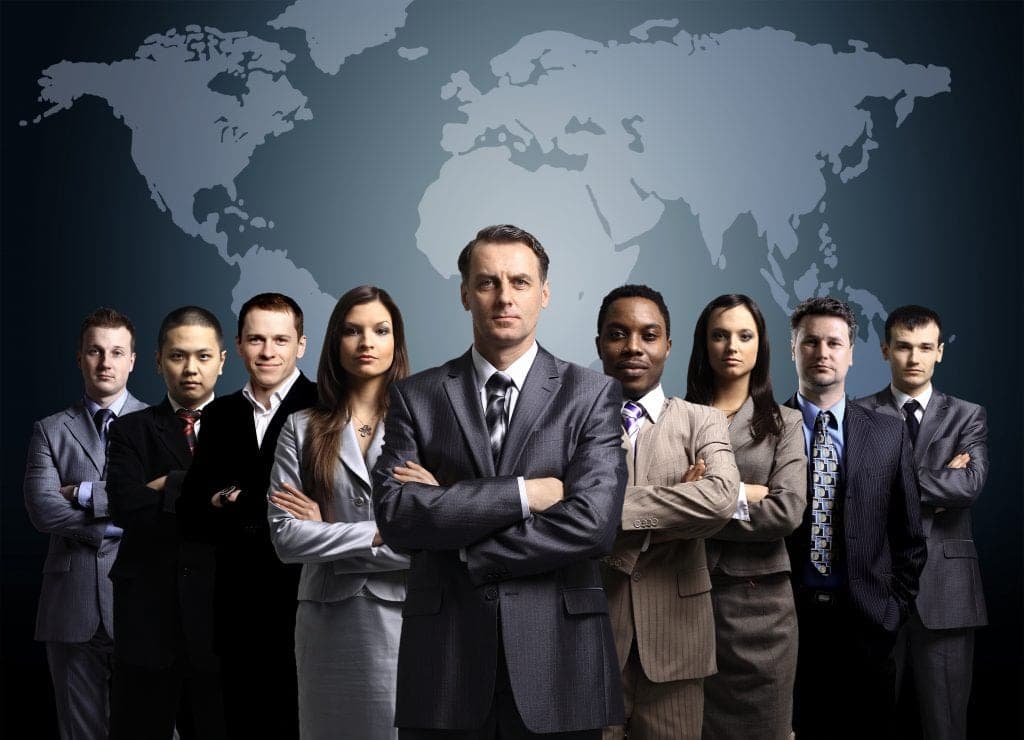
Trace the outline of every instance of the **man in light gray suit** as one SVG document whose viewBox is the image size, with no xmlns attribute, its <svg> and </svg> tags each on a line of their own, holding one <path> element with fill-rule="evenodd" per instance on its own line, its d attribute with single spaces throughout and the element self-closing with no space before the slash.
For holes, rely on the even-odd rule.
<svg viewBox="0 0 1024 740">
<path fill-rule="evenodd" d="M 937 363 L 941 362 L 944 348 L 939 314 L 925 307 L 910 305 L 895 309 L 887 318 L 882 354 L 891 366 L 891 386 L 857 402 L 874 411 L 904 418 L 913 446 L 921 503 L 921 517 L 928 553 L 916 601 L 916 612 L 902 629 L 896 651 L 899 671 L 905 666 L 908 654 L 917 696 L 925 740 L 965 738 L 967 706 L 971 688 L 974 636 L 974 628 L 988 623 L 969 510 L 980 493 L 988 474 L 987 426 L 985 408 L 934 390 L 931 380 Z"/>
<path fill-rule="evenodd" d="M 516 226 L 504 225 L 482 229 L 460 254 L 461 298 L 473 321 L 474 345 L 463 356 L 392 385 L 382 453 L 373 472 L 375 518 L 385 544 L 412 552 L 399 654 L 396 718 L 401 738 L 528 738 L 599 738 L 602 727 L 623 722 L 622 689 L 598 558 L 611 550 L 621 517 L 626 471 L 620 426 L 621 390 L 618 381 L 558 359 L 537 345 L 535 335 L 539 313 L 548 304 L 547 254 L 536 238 Z"/>
<path fill-rule="evenodd" d="M 25 504 L 31 521 L 38 531 L 52 535 L 43 569 L 43 580 L 34 638 L 45 642 L 55 694 L 58 724 L 61 738 L 107 738 L 108 729 L 107 705 L 112 649 L 112 586 L 108 574 L 117 552 L 121 531 L 109 521 L 105 480 L 107 428 L 114 417 L 146 408 L 125 389 L 135 361 L 133 324 L 127 317 L 111 308 L 98 308 L 84 319 L 81 327 L 77 360 L 84 382 L 84 398 L 67 409 L 36 422 L 31 438 L 24 483 Z"/>
</svg>

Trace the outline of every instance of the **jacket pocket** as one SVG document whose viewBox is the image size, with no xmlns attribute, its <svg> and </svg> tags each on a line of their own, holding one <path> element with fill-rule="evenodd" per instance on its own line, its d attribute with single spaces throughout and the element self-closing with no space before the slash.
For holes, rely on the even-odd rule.
<svg viewBox="0 0 1024 740">
<path fill-rule="evenodd" d="M 442 601 L 442 589 L 413 589 L 407 591 L 402 612 L 403 617 L 429 615 L 440 613 Z"/>
<path fill-rule="evenodd" d="M 942 544 L 944 558 L 978 558 L 975 544 L 973 540 L 944 540 Z"/>
<path fill-rule="evenodd" d="M 608 613 L 607 597 L 603 588 L 571 588 L 562 590 L 562 595 L 567 613 L 571 615 Z"/>
<path fill-rule="evenodd" d="M 687 571 L 682 571 L 677 573 L 677 583 L 678 595 L 681 597 L 687 597 L 711 591 L 711 584 L 709 572 L 707 567 L 702 567 L 695 570 Z"/>
<path fill-rule="evenodd" d="M 71 570 L 71 555 L 62 553 L 55 553 L 46 555 L 42 570 L 42 574 L 52 574 L 68 572 Z"/>
</svg>

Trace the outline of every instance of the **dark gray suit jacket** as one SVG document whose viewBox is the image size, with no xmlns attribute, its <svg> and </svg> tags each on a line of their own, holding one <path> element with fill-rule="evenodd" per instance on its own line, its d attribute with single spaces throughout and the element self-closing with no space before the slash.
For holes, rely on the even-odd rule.
<svg viewBox="0 0 1024 740">
<path fill-rule="evenodd" d="M 393 385 L 383 450 L 373 473 L 375 515 L 385 543 L 412 552 L 399 660 L 396 725 L 400 727 L 467 729 L 480 727 L 488 715 L 494 691 L 499 639 L 503 640 L 515 704 L 532 732 L 557 732 L 601 727 L 623 721 L 621 683 L 597 558 L 610 551 L 620 522 L 627 472 L 621 441 L 621 387 L 615 380 L 565 362 L 540 348 L 516 403 L 497 467 L 493 461 L 470 353 Z M 547 510 L 523 520 L 516 477 L 558 477 L 565 486 L 565 500 Z M 415 460 L 434 473 L 441 486 L 397 483 L 389 474 L 394 465 Z M 460 561 L 459 548 L 465 548 L 467 562 Z"/>
<path fill-rule="evenodd" d="M 34 423 L 24 481 L 25 504 L 32 523 L 39 531 L 51 534 L 48 553 L 43 568 L 43 580 L 35 631 L 36 640 L 77 643 L 90 641 L 101 622 L 109 635 L 113 636 L 112 587 L 108 574 L 117 554 L 118 539 L 103 537 L 106 526 L 110 522 L 105 478 L 106 450 L 84 403 L 79 403 Z M 92 503 L 89 509 L 78 508 L 64 498 L 59 489 L 65 485 L 77 485 L 86 481 L 92 481 Z M 147 406 L 129 394 L 122 409 L 122 415 L 143 409 Z"/>
<path fill-rule="evenodd" d="M 916 605 L 923 624 L 930 629 L 949 629 L 987 625 L 987 615 L 972 527 L 970 508 L 981 492 L 988 474 L 987 424 L 985 408 L 934 390 L 923 417 L 914 451 L 921 502 L 921 516 L 924 533 L 927 538 L 928 557 L 921 579 Z M 874 411 L 903 419 L 888 386 L 881 391 L 856 402 Z M 965 469 L 950 469 L 945 466 L 953 456 L 966 451 L 972 458 Z"/>
</svg>

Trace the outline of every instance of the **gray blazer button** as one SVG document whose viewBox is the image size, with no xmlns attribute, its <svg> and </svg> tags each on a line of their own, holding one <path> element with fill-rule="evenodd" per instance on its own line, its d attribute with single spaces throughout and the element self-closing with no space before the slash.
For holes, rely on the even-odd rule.
<svg viewBox="0 0 1024 740">
<path fill-rule="evenodd" d="M 642 528 L 643 524 L 642 520 L 638 519 L 634 520 L 633 524 L 634 528 Z"/>
<path fill-rule="evenodd" d="M 485 600 L 492 601 L 498 598 L 498 589 L 494 586 L 487 586 L 484 591 Z"/>
<path fill-rule="evenodd" d="M 354 502 L 355 506 L 360 507 L 365 505 L 367 501 L 363 498 L 358 498 L 354 500 Z"/>
<path fill-rule="evenodd" d="M 650 521 L 650 525 L 653 527 L 657 525 L 658 524 L 658 520 L 656 517 L 652 517 Z"/>
<path fill-rule="evenodd" d="M 642 573 L 638 571 L 633 573 L 632 578 L 633 582 L 639 582 L 642 578 Z"/>
</svg>

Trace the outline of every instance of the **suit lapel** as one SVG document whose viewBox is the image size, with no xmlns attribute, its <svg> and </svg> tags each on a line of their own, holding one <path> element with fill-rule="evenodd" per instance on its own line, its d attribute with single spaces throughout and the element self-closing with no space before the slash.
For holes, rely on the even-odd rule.
<svg viewBox="0 0 1024 740">
<path fill-rule="evenodd" d="M 105 457 L 105 452 L 103 444 L 93 422 L 88 413 L 84 404 L 80 403 L 67 410 L 67 417 L 64 425 L 86 454 L 99 473 L 103 472 Z"/>
<path fill-rule="evenodd" d="M 648 414 L 637 435 L 635 448 L 630 448 L 630 457 L 634 458 L 635 466 L 631 480 L 636 485 L 645 485 L 648 481 L 648 473 L 651 461 L 654 444 L 659 433 L 659 424 L 665 423 L 665 418 L 669 405 L 669 400 L 667 397 L 664 401 L 658 417 L 659 421 L 655 423 Z"/>
<path fill-rule="evenodd" d="M 342 429 L 341 444 L 339 455 L 342 462 L 352 474 L 365 483 L 369 487 L 370 481 L 366 463 L 359 448 L 358 440 L 353 426 L 351 422 Z M 383 424 L 378 424 L 375 430 L 375 434 L 371 446 L 378 444 Z"/>
<path fill-rule="evenodd" d="M 844 421 L 843 479 L 844 499 L 850 488 L 850 483 L 854 472 L 864 469 L 868 470 L 873 468 L 870 464 L 866 467 L 862 459 L 863 452 L 868 449 L 867 428 L 860 415 L 863 411 L 847 397 Z"/>
<path fill-rule="evenodd" d="M 465 438 L 474 463 L 480 477 L 494 477 L 495 467 L 491 454 L 489 437 L 487 433 L 471 355 L 468 351 L 461 357 L 449 363 L 448 376 L 444 382 L 444 388 L 459 426 Z"/>
<path fill-rule="evenodd" d="M 753 441 L 753 437 L 751 431 L 751 422 L 754 410 L 752 398 L 749 395 L 733 417 L 729 422 L 730 440 L 736 440 L 733 446 L 734 453 L 750 445 Z"/>
<path fill-rule="evenodd" d="M 263 437 L 263 444 L 260 449 L 261 456 L 269 457 L 271 461 L 275 453 L 276 443 L 284 423 L 288 416 L 296 411 L 307 408 L 310 404 L 307 400 L 311 394 L 312 383 L 301 372 L 272 418 Z M 255 423 L 250 409 L 250 426 L 255 440 Z"/>
<path fill-rule="evenodd" d="M 510 420 L 503 445 L 499 468 L 501 474 L 511 475 L 517 468 L 526 442 L 534 430 L 543 412 L 550 407 L 551 399 L 560 387 L 561 381 L 554 359 L 546 350 L 540 347 L 517 399 L 514 411 Z"/>
<path fill-rule="evenodd" d="M 163 402 L 154 409 L 154 424 L 157 431 L 157 435 L 169 453 L 179 464 L 181 470 L 186 470 L 190 467 L 192 459 L 184 433 L 182 425 L 175 414 L 169 402 L 165 397 Z"/>
<path fill-rule="evenodd" d="M 921 465 L 927 448 L 936 437 L 936 432 L 944 421 L 949 408 L 948 396 L 934 389 L 933 394 L 923 415 L 914 449 L 915 464 Z"/>
</svg>

